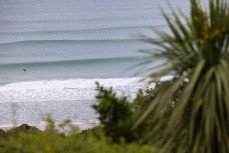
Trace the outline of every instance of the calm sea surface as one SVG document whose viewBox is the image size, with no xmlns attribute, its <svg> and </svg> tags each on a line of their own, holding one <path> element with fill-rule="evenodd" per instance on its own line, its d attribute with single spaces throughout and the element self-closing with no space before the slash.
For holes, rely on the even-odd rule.
<svg viewBox="0 0 229 153">
<path fill-rule="evenodd" d="M 140 34 L 144 34 L 156 39 L 159 39 L 156 35 L 152 33 L 152 27 L 167 31 L 167 27 L 160 13 L 160 6 L 168 13 L 170 13 L 168 5 L 164 1 L 154 0 L 0 0 L 0 117 L 0 126 L 10 126 L 13 124 L 27 123 L 41 127 L 44 123 L 43 118 L 47 112 L 51 113 L 57 122 L 67 118 L 72 119 L 73 123 L 84 127 L 96 124 L 98 123 L 95 112 L 91 109 L 90 105 L 95 102 L 95 82 L 98 81 L 103 85 L 107 86 L 112 86 L 118 93 L 133 96 L 139 88 L 144 88 L 145 84 L 137 82 L 140 79 L 132 76 L 136 70 L 129 70 L 130 67 L 142 61 L 146 55 L 138 52 L 139 49 L 153 48 L 152 46 L 139 41 L 136 36 Z M 187 14 L 189 10 L 189 2 L 185 0 L 172 0 L 170 1 L 174 8 L 179 8 Z"/>
</svg>

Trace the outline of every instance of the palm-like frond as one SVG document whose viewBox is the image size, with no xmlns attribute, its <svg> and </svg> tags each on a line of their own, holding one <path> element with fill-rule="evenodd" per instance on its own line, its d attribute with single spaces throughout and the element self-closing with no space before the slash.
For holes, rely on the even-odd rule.
<svg viewBox="0 0 229 153">
<path fill-rule="evenodd" d="M 158 71 L 150 74 L 150 77 L 156 79 L 168 74 L 174 74 L 173 84 L 170 84 L 161 90 L 156 98 L 152 102 L 148 108 L 136 123 L 136 125 L 140 124 L 150 113 L 155 120 L 160 120 L 152 133 L 165 124 L 163 118 L 164 108 L 171 103 L 176 92 L 185 80 L 189 80 L 178 99 L 166 125 L 164 137 L 160 140 L 155 140 L 161 143 L 163 149 L 159 150 L 165 153 L 169 152 L 174 149 L 174 141 L 181 140 L 175 152 L 182 153 L 229 153 L 229 4 L 223 0 L 210 0 L 208 9 L 206 12 L 196 0 L 190 0 L 191 4 L 191 10 L 189 18 L 183 15 L 179 15 L 173 11 L 173 19 L 169 18 L 164 12 L 163 15 L 172 34 L 161 31 L 155 31 L 161 39 L 157 39 L 145 38 L 144 40 L 149 43 L 155 45 L 160 52 L 156 54 L 152 52 L 150 56 L 164 58 L 166 61 L 166 66 Z"/>
</svg>

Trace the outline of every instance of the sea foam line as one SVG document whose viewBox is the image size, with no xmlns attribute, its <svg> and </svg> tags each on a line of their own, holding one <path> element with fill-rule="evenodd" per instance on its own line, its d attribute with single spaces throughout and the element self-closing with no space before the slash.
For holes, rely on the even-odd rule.
<svg viewBox="0 0 229 153">
<path fill-rule="evenodd" d="M 139 82 L 140 78 L 118 78 L 114 79 L 80 79 L 58 80 L 43 80 L 39 81 L 19 82 L 12 83 L 0 86 L 0 102 L 26 102 L 57 101 L 80 100 L 91 100 L 95 99 L 96 94 L 97 94 L 95 82 L 99 82 L 102 85 L 109 87 L 113 87 L 115 91 L 116 91 L 120 94 L 125 94 L 130 95 L 136 92 L 136 91 L 144 86 L 144 83 Z"/>
<path fill-rule="evenodd" d="M 130 97 L 130 98 L 134 98 L 136 92 L 140 89 L 145 89 L 148 87 L 154 88 L 155 84 L 153 83 L 149 85 L 145 80 L 145 82 L 141 81 L 140 82 L 141 78 L 110 78 L 106 79 L 79 79 L 57 80 L 42 80 L 38 81 L 18 82 L 6 84 L 0 86 L 0 103 L 9 102 L 33 102 L 56 101 L 61 101 L 84 100 L 95 100 L 95 96 L 97 95 L 96 86 L 95 82 L 99 82 L 103 86 L 108 87 L 106 88 L 112 87 L 118 95 L 126 95 Z M 160 80 L 167 80 L 173 78 L 170 76 L 166 76 Z"/>
</svg>

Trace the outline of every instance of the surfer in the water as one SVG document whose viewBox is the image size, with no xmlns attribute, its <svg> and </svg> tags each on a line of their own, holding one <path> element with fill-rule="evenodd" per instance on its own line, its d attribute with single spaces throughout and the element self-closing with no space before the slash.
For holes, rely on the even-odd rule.
<svg viewBox="0 0 229 153">
<path fill-rule="evenodd" d="M 23 69 L 24 73 L 26 70 L 27 69 Z"/>
</svg>

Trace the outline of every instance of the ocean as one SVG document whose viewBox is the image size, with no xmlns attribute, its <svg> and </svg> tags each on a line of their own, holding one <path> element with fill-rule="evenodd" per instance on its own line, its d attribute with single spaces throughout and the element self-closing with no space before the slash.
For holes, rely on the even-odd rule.
<svg viewBox="0 0 229 153">
<path fill-rule="evenodd" d="M 133 75 L 139 70 L 133 67 L 144 60 L 147 55 L 139 52 L 140 49 L 153 49 L 151 45 L 138 40 L 138 35 L 143 34 L 156 39 L 160 39 L 152 32 L 152 27 L 158 29 L 167 31 L 168 28 L 161 14 L 160 7 L 171 16 L 171 12 L 169 7 L 165 1 L 153 0 L 19 0 L 0 0 L 0 113 L 1 117 L 0 122 L 0 127 L 8 127 L 25 123 L 42 128 L 45 124 L 44 119 L 47 112 L 53 116 L 57 123 L 65 119 L 71 119 L 72 123 L 82 128 L 87 128 L 98 124 L 97 115 L 90 106 L 95 102 L 96 90 L 95 81 L 106 87 L 113 87 L 116 92 L 120 95 L 128 95 L 131 99 L 140 88 L 146 88 L 147 84 L 138 81 L 145 75 L 143 74 L 137 76 Z M 185 13 L 189 13 L 189 2 L 182 0 L 171 0 L 170 3 L 175 9 L 180 8 Z"/>
</svg>

